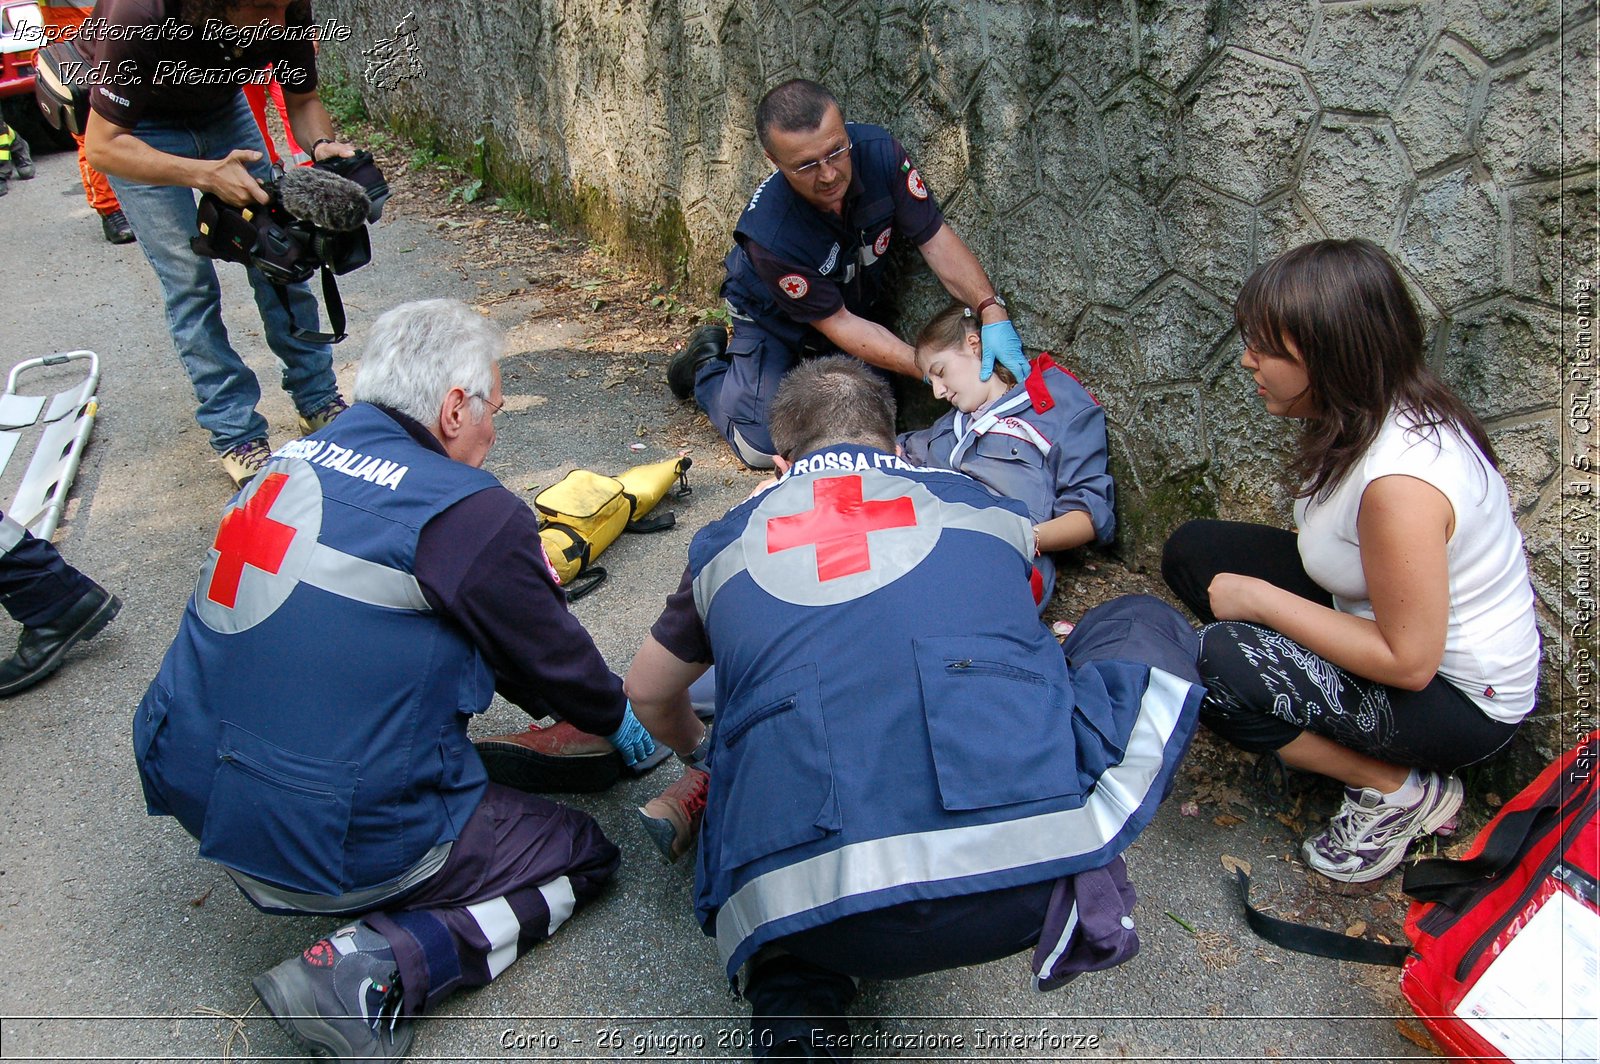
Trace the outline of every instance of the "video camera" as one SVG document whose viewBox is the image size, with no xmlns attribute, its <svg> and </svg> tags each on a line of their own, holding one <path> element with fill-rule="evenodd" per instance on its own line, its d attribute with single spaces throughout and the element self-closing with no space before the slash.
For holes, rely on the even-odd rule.
<svg viewBox="0 0 1600 1064">
<path fill-rule="evenodd" d="M 294 337 L 310 342 L 336 343 L 346 338 L 346 319 L 334 276 L 346 274 L 369 263 L 372 256 L 366 223 L 378 221 L 391 190 L 369 152 L 359 150 L 350 157 L 332 157 L 308 167 L 293 167 L 264 187 L 270 198 L 268 204 L 234 207 L 208 192 L 200 197 L 197 213 L 197 236 L 191 239 L 191 247 L 199 256 L 241 263 L 259 270 L 271 282 L 290 317 Z M 319 271 L 332 332 L 320 333 L 294 324 L 285 286 L 306 281 Z"/>
</svg>

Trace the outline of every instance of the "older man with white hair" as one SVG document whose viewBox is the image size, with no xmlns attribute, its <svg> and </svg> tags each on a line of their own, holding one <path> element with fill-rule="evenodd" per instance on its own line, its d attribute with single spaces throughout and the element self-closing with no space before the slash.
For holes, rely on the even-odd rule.
<svg viewBox="0 0 1600 1064">
<path fill-rule="evenodd" d="M 376 321 L 354 386 L 355 404 L 328 428 L 285 446 L 234 500 L 223 519 L 176 636 L 135 717 L 134 742 L 149 811 L 175 817 L 262 911 L 360 917 L 253 981 L 266 1007 L 293 1037 L 320 1056 L 400 1059 L 414 1036 L 411 1020 L 458 987 L 486 984 L 596 893 L 616 868 L 619 853 L 588 815 L 489 781 L 467 735 L 467 722 L 499 692 L 533 714 L 555 713 L 610 740 L 630 762 L 650 753 L 651 745 L 588 633 L 570 613 L 538 540 L 536 517 L 520 499 L 480 468 L 495 441 L 494 417 L 501 405 L 501 330 L 458 301 L 432 300 L 398 306 Z"/>
</svg>

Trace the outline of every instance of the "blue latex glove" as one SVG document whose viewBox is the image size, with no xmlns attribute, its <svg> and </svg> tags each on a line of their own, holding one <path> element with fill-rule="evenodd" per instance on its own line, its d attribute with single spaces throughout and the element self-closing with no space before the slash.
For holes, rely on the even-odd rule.
<svg viewBox="0 0 1600 1064">
<path fill-rule="evenodd" d="M 980 334 L 982 353 L 982 363 L 979 380 L 986 381 L 991 377 L 996 360 L 1009 371 L 1019 383 L 1028 378 L 1031 368 L 1024 354 L 1020 339 L 1011 320 L 1007 319 L 981 326 Z"/>
<path fill-rule="evenodd" d="M 606 738 L 617 750 L 627 765 L 632 766 L 655 752 L 655 742 L 636 717 L 629 701 L 625 707 L 624 719 L 618 729 Z"/>
</svg>

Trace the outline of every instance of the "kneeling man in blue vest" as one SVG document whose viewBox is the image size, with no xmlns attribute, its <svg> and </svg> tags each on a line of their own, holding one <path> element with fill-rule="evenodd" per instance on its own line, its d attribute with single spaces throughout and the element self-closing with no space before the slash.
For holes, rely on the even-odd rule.
<svg viewBox="0 0 1600 1064">
<path fill-rule="evenodd" d="M 320 1057 L 400 1060 L 413 1040 L 414 1018 L 457 988 L 486 984 L 598 893 L 617 867 L 620 852 L 585 813 L 491 781 L 467 736 L 467 723 L 500 693 L 535 716 L 560 716 L 565 729 L 583 729 L 611 761 L 645 762 L 655 750 L 589 635 L 573 615 L 540 543 L 535 514 L 481 466 L 495 441 L 494 417 L 502 405 L 500 329 L 460 302 L 436 300 L 401 305 L 375 322 L 354 384 L 355 403 L 319 432 L 284 446 L 231 501 L 171 646 L 135 715 L 134 745 L 149 811 L 174 816 L 262 911 L 359 918 L 253 980 L 261 1001 L 293 1038 Z"/>
<path fill-rule="evenodd" d="M 844 1015 L 860 979 L 896 978 L 993 960 L 1031 948 L 1035 984 L 1041 991 L 1126 960 L 1137 950 L 1131 886 L 1120 854 L 1151 820 L 1193 735 L 1200 696 L 1196 634 L 1176 610 L 1149 596 L 1124 596 L 1089 610 L 1062 647 L 1038 620 L 1031 584 L 1035 539 L 1026 509 L 959 473 L 914 466 L 895 454 L 894 403 L 888 385 L 851 357 L 805 361 L 786 376 L 769 410 L 779 480 L 694 536 L 685 577 L 633 661 L 624 686 L 645 728 L 687 762 L 682 779 L 640 812 L 669 858 L 697 846 L 694 913 L 751 1005 L 754 1055 L 821 1060 L 851 1058 L 853 1041 Z M 710 729 L 695 714 L 688 690 L 713 665 L 717 713 Z"/>
</svg>

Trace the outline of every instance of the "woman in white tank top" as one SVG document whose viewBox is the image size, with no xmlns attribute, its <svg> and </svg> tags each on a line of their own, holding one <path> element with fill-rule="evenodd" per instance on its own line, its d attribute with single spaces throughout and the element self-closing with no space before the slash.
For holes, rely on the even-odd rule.
<svg viewBox="0 0 1600 1064">
<path fill-rule="evenodd" d="M 1385 253 L 1364 239 L 1306 244 L 1263 266 L 1247 281 L 1235 308 L 1245 347 L 1242 362 L 1269 414 L 1301 420 L 1295 532 L 1230 522 L 1191 521 L 1169 539 L 1162 565 L 1166 580 L 1203 620 L 1201 670 L 1209 692 L 1201 719 L 1244 750 L 1276 753 L 1288 766 L 1332 777 L 1347 785 L 1343 805 L 1325 830 L 1303 844 L 1308 865 L 1336 879 L 1355 882 L 1379 878 L 1400 863 L 1412 839 L 1453 824 L 1463 793 L 1453 771 L 1500 750 L 1534 704 L 1539 647 L 1523 545 L 1482 423 L 1425 365 L 1422 323 L 1401 279 Z"/>
</svg>

